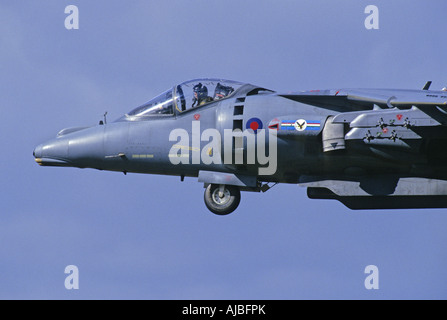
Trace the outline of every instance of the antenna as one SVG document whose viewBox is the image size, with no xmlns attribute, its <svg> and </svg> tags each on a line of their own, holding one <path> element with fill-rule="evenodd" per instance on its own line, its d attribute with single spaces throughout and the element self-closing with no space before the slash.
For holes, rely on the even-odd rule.
<svg viewBox="0 0 447 320">
<path fill-rule="evenodd" d="M 107 120 L 106 117 L 108 112 L 106 111 L 103 116 L 104 116 L 104 124 L 107 124 Z"/>
</svg>

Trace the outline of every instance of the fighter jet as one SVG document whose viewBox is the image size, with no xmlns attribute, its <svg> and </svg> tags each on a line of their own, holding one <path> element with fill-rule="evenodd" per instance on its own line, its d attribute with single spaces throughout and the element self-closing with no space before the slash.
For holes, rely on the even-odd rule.
<svg viewBox="0 0 447 320">
<path fill-rule="evenodd" d="M 278 183 L 296 184 L 307 188 L 307 196 L 312 199 L 334 199 L 353 209 L 447 208 L 447 92 L 430 90 L 430 80 L 421 90 L 383 89 L 331 89 L 281 93 L 260 86 L 228 80 L 206 78 L 188 81 L 178 84 L 112 122 L 100 121 L 97 126 L 62 129 L 55 138 L 36 147 L 33 153 L 36 162 L 42 166 L 89 168 L 127 173 L 141 173 L 179 176 L 182 182 L 186 176 L 196 178 L 205 186 L 204 200 L 208 209 L 215 214 L 224 215 L 231 213 L 238 207 L 242 191 L 265 192 Z"/>
</svg>

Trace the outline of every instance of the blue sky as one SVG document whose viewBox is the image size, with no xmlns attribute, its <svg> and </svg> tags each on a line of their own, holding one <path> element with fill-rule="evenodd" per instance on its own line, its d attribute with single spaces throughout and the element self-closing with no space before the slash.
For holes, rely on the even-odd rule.
<svg viewBox="0 0 447 320">
<path fill-rule="evenodd" d="M 355 87 L 376 88 L 421 88 L 427 80 L 433 80 L 432 89 L 438 89 L 447 85 L 445 54 L 446 50 L 447 5 L 445 1 L 222 1 L 110 1 L 11 1 L 0 2 L 0 86 L 1 133 L 0 299 L 447 299 L 447 210 L 351 211 L 336 201 L 307 199 L 305 189 L 294 185 L 279 185 L 264 194 L 244 193 L 238 211 L 222 218 L 211 214 L 203 204 L 203 186 L 194 179 L 146 175 L 113 173 L 86 169 L 40 167 L 33 161 L 33 147 L 52 137 L 62 128 L 97 124 L 106 110 L 111 121 L 177 83 L 200 77 L 219 77 L 257 84 L 278 91 Z M 371 3 L 379 8 L 379 30 L 366 30 L 364 8 Z M 66 30 L 64 7 L 72 4 L 79 7 L 79 30 Z M 79 269 L 79 290 L 67 290 L 64 286 L 66 265 L 76 265 Z M 376 265 L 379 270 L 379 290 L 365 290 L 366 265 Z"/>
</svg>

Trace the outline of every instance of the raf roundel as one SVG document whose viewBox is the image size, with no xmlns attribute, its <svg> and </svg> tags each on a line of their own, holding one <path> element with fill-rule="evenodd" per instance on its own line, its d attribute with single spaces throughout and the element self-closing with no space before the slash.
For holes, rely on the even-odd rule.
<svg viewBox="0 0 447 320">
<path fill-rule="evenodd" d="M 259 130 L 263 128 L 263 124 L 261 120 L 258 118 L 252 118 L 248 120 L 246 124 L 246 129 L 251 129 L 255 132 L 253 133 L 257 133 L 257 130 Z"/>
</svg>

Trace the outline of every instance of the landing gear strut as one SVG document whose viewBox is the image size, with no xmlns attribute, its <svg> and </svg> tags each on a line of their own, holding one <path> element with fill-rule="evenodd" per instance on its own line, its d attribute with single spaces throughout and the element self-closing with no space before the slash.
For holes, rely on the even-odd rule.
<svg viewBox="0 0 447 320">
<path fill-rule="evenodd" d="M 206 189 L 204 195 L 204 200 L 207 207 L 210 211 L 218 215 L 226 215 L 232 213 L 238 206 L 240 202 L 241 197 L 239 188 L 235 186 L 225 185 L 209 184 Z"/>
</svg>

